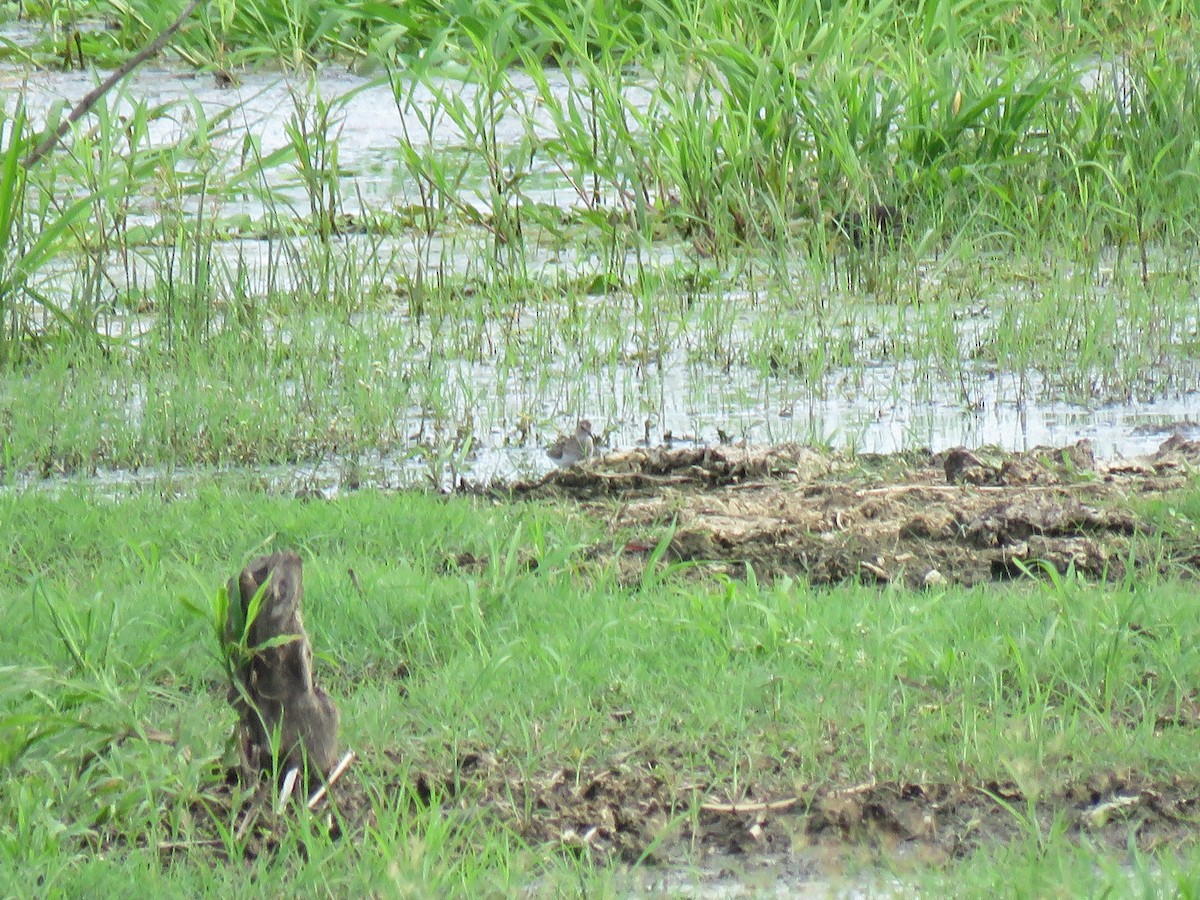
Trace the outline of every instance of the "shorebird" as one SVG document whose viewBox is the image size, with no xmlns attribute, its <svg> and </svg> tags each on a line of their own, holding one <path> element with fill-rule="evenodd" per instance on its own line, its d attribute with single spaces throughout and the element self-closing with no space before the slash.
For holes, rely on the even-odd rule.
<svg viewBox="0 0 1200 900">
<path fill-rule="evenodd" d="M 578 425 L 573 435 L 562 435 L 552 444 L 546 448 L 546 452 L 549 457 L 557 466 L 565 468 L 576 464 L 583 460 L 589 459 L 594 454 L 594 441 L 592 433 L 592 426 L 590 420 L 581 420 Z"/>
</svg>

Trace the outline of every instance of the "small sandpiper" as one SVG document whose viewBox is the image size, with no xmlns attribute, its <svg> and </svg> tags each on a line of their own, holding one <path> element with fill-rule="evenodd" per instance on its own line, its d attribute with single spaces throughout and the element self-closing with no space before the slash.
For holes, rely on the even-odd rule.
<svg viewBox="0 0 1200 900">
<path fill-rule="evenodd" d="M 550 459 L 558 466 L 564 468 L 572 466 L 584 460 L 591 458 L 594 452 L 594 441 L 592 433 L 592 423 L 588 420 L 581 420 L 572 436 L 562 435 L 552 444 L 546 448 L 546 452 Z"/>
</svg>

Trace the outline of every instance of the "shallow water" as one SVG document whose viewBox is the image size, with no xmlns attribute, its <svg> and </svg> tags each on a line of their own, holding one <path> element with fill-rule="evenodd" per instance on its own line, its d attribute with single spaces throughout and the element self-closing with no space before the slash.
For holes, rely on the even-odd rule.
<svg viewBox="0 0 1200 900">
<path fill-rule="evenodd" d="M 910 895 L 911 891 L 894 876 L 873 869 L 840 876 L 831 871 L 827 854 L 799 851 L 785 857 L 769 854 L 749 860 L 736 857 L 712 858 L 695 867 L 646 867 L 632 871 L 621 885 L 623 897 L 687 897 L 696 900 L 741 900 L 745 898 L 798 898 L 802 900 L 859 900 L 863 898 L 890 898 Z"/>
<path fill-rule="evenodd" d="M 1200 381 L 1195 360 L 1168 361 L 1172 377 L 1147 396 L 1111 402 L 1101 392 L 1088 402 L 1069 402 L 1064 391 L 1034 370 L 1018 372 L 968 360 L 953 380 L 925 361 L 886 351 L 908 326 L 892 310 L 875 310 L 868 299 L 844 298 L 854 324 L 804 331 L 808 351 L 856 327 L 857 365 L 832 369 L 815 380 L 801 373 L 769 372 L 743 358 L 721 367 L 707 361 L 688 332 L 665 341 L 651 360 L 638 353 L 632 329 L 624 353 L 581 370 L 567 343 L 555 359 L 520 371 L 485 357 L 437 359 L 446 387 L 435 428 L 426 405 L 416 401 L 396 411 L 396 433 L 408 434 L 469 432 L 458 463 L 442 469 L 441 480 L 487 481 L 535 475 L 552 467 L 540 447 L 579 417 L 591 417 L 607 448 L 619 449 L 637 444 L 805 441 L 880 453 L 916 448 L 994 445 L 1013 451 L 1090 439 L 1099 457 L 1130 456 L 1154 450 L 1170 432 L 1200 435 Z M 443 90 L 471 99 L 473 89 L 450 79 L 406 87 L 408 99 L 399 109 L 390 85 L 334 69 L 323 69 L 315 78 L 249 74 L 233 87 L 220 87 L 212 77 L 159 68 L 138 71 L 123 87 L 126 96 L 174 105 L 172 115 L 153 121 L 152 142 L 170 145 L 192 129 L 200 111 L 210 119 L 233 109 L 228 129 L 216 142 L 228 150 L 254 134 L 264 155 L 287 144 L 287 123 L 319 96 L 332 105 L 330 136 L 336 141 L 344 213 L 353 217 L 402 209 L 421 199 L 397 149 L 404 140 L 448 154 L 463 152 L 464 134 L 446 119 L 427 129 L 423 124 Z M 337 239 L 338 254 L 369 256 L 374 277 L 410 277 L 418 260 L 444 274 L 478 271 L 487 236 L 465 230 L 454 234 L 381 236 L 351 234 Z M 9 109 L 20 94 L 36 120 L 58 101 L 75 101 L 97 82 L 90 73 L 30 72 L 0 68 L 0 90 Z M 495 135 L 504 152 L 514 153 L 554 131 L 532 79 L 514 73 Z M 215 252 L 228 266 L 243 266 L 250 291 L 291 290 L 300 271 L 280 265 L 279 247 L 289 242 L 240 238 L 219 242 Z M 354 463 L 368 482 L 400 485 L 438 478 L 427 456 L 413 445 L 359 459 Z M 525 266 L 546 281 L 596 270 L 593 247 L 542 247 L 526 247 Z M 523 190 L 525 198 L 571 210 L 586 204 L 565 174 L 543 156 L 532 163 Z M 778 326 L 779 308 L 745 304 L 728 328 L 727 341 L 738 345 Z M 421 366 L 431 342 L 400 308 L 390 319 L 421 337 L 387 359 L 384 379 Z M 139 250 L 109 274 L 115 288 L 152 285 L 157 276 L 156 249 Z M 332 490 L 345 479 L 346 460 L 332 459 L 292 468 L 292 475 Z M 307 216 L 306 196 L 289 166 L 269 171 L 283 202 Z M 665 267 L 689 258 L 687 246 L 666 241 L 644 252 L 642 263 Z M 109 313 L 98 324 L 109 335 L 137 335 L 146 325 L 137 317 Z M 481 167 L 468 178 L 465 201 L 486 213 L 489 196 Z M 998 324 L 986 313 L 957 327 L 965 359 L 973 337 Z M 262 216 L 260 200 L 231 198 L 221 202 L 221 215 Z M 651 87 L 634 84 L 625 93 L 630 106 L 643 112 L 652 101 Z M 155 221 L 159 214 L 149 185 L 141 208 L 130 211 L 134 220 Z M 709 300 L 710 308 L 738 301 L 741 289 L 734 283 Z M 550 89 L 559 98 L 567 95 L 569 75 L 549 70 Z M 160 477 L 160 469 L 109 476 L 117 481 Z M 524 314 L 515 318 L 516 328 L 547 327 Z M 587 300 L 596 312 L 617 300 L 601 295 Z M 126 413 L 133 422 L 142 414 L 135 403 Z M 114 394 L 138 396 L 137 386 Z"/>
</svg>

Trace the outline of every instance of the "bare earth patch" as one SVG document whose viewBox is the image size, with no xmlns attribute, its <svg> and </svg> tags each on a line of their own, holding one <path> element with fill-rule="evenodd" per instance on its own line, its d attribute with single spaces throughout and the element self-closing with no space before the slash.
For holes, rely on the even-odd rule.
<svg viewBox="0 0 1200 900">
<path fill-rule="evenodd" d="M 554 845 L 602 862 L 677 864 L 694 857 L 781 857 L 810 848 L 865 844 L 888 853 L 903 846 L 925 862 L 942 862 L 969 854 L 982 845 L 1028 837 L 1028 827 L 1016 815 L 1028 813 L 1027 799 L 1015 783 L 977 784 L 878 782 L 847 786 L 786 786 L 786 772 L 780 771 L 780 785 L 759 784 L 737 799 L 714 797 L 704 784 L 691 780 L 685 767 L 663 758 L 605 768 L 565 768 L 524 778 L 489 755 L 470 755 L 468 772 L 444 776 L 441 795 L 456 794 L 461 805 L 480 805 L 535 845 Z M 1133 773 L 1111 773 L 1047 792 L 1033 803 L 1043 824 L 1062 814 L 1069 834 L 1084 835 L 1117 851 L 1127 848 L 1130 834 L 1146 852 L 1193 835 L 1196 814 L 1200 809 L 1200 788 L 1194 783 L 1151 784 Z"/>
<path fill-rule="evenodd" d="M 830 455 L 793 445 L 766 448 L 726 446 L 682 449 L 638 450 L 608 455 L 514 488 L 517 497 L 567 497 L 600 506 L 622 501 L 612 520 L 614 534 L 647 535 L 593 549 L 597 556 L 619 552 L 635 571 L 658 535 L 674 523 L 669 549 L 672 558 L 708 564 L 731 574 L 741 574 L 749 564 L 759 576 L 799 575 L 818 585 L 853 580 L 923 587 L 952 583 L 969 585 L 1014 577 L 1044 565 L 1098 579 L 1120 580 L 1131 558 L 1138 564 L 1152 561 L 1131 553 L 1136 539 L 1153 537 L 1157 529 L 1129 509 L 1129 499 L 1160 495 L 1189 486 L 1200 467 L 1200 444 L 1173 436 L 1152 456 L 1107 462 L 1095 460 L 1087 441 L 1062 449 L 1039 448 L 1027 453 L 984 455 L 957 448 L 941 454 L 910 454 L 888 457 Z M 1191 544 L 1167 548 L 1168 562 L 1194 569 L 1198 559 Z"/>
<path fill-rule="evenodd" d="M 969 855 L 982 846 L 1030 839 L 1027 817 L 1033 809 L 1042 830 L 1057 819 L 1067 834 L 1122 854 L 1132 840 L 1145 853 L 1193 839 L 1200 806 L 1200 786 L 1194 782 L 1157 783 L 1133 772 L 1111 772 L 1047 790 L 1032 801 L 1012 782 L 953 783 L 873 782 L 854 785 L 789 785 L 781 767 L 779 785 L 755 784 L 737 799 L 717 797 L 679 761 L 659 758 L 605 767 L 565 767 L 526 776 L 488 751 L 464 753 L 452 770 L 409 770 L 408 781 L 389 780 L 388 771 L 402 765 L 399 753 L 363 754 L 366 767 L 379 769 L 369 780 L 384 787 L 370 795 L 356 776 L 345 778 L 331 794 L 332 811 L 322 813 L 333 837 L 356 839 L 375 825 L 379 806 L 399 806 L 402 814 L 415 805 L 435 805 L 512 830 L 531 846 L 582 856 L 598 864 L 648 864 L 669 872 L 693 868 L 703 873 L 733 864 L 739 871 L 763 867 L 804 881 L 845 862 L 859 847 L 875 857 L 935 866 Z M 233 809 L 233 795 L 220 789 L 195 808 L 196 818 L 236 824 L 241 852 L 250 858 L 272 851 L 295 812 L 275 813 L 265 795 Z M 166 856 L 197 843 L 165 844 Z M 200 842 L 219 849 L 222 840 Z"/>
</svg>

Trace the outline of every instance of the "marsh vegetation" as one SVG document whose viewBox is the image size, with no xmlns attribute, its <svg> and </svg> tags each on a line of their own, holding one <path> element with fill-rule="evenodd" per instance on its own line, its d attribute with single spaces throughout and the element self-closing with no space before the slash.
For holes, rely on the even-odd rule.
<svg viewBox="0 0 1200 900">
<path fill-rule="evenodd" d="M 354 3 L 314 24 L 319 5 L 280 19 L 261 13 L 259 42 L 239 38 L 257 4 L 216 4 L 181 31 L 174 51 L 198 69 L 144 73 L 101 102 L 56 151 L 27 172 L 19 164 L 35 140 L 94 79 L 89 73 L 9 74 L 4 126 L 2 336 L 8 474 L 185 465 L 361 461 L 380 482 L 501 477 L 528 468 L 548 435 L 585 414 L 621 446 L 663 435 L 812 441 L 875 451 L 985 443 L 1019 446 L 1091 435 L 1105 454 L 1153 449 L 1161 437 L 1139 443 L 1133 431 L 1188 419 L 1197 392 L 1195 282 L 1197 155 L 1195 70 L 1177 10 L 1162 8 L 1135 32 L 1094 16 L 889 4 L 825 9 L 819 4 L 748 8 L 736 29 L 716 4 L 686 18 L 660 6 L 585 12 L 480 5 L 475 14 L 397 22 L 389 6 Z M 109 60 L 144 42 L 171 7 L 104 4 L 29 23 L 12 55 L 29 67 L 74 35 Z M 275 74 L 239 68 L 271 58 Z"/>
<path fill-rule="evenodd" d="M 887 585 L 854 562 L 817 589 L 811 566 L 764 572 L 746 551 L 680 554 L 670 517 L 691 502 L 663 488 L 656 513 L 641 520 L 620 496 L 498 501 L 484 487 L 547 471 L 543 445 L 589 418 L 598 451 L 794 441 L 841 449 L 855 472 L 862 454 L 996 444 L 1009 451 L 1089 437 L 1101 457 L 1151 452 L 1173 431 L 1199 428 L 1200 96 L 1190 3 L 822 2 L 415 3 L 242 0 L 202 3 L 160 56 L 107 94 L 41 159 L 28 157 L 100 75 L 148 43 L 186 4 L 142 0 L 0 3 L 0 519 L 11 549 L 0 572 L 5 681 L 0 689 L 3 881 L 46 893 L 137 880 L 177 890 L 315 886 L 334 892 L 616 891 L 655 883 L 612 863 L 681 863 L 691 850 L 779 856 L 825 834 L 895 863 L 897 844 L 932 854 L 900 886 L 949 875 L 979 886 L 1190 885 L 1196 675 L 1188 541 L 1197 511 L 1189 474 L 1151 493 L 1117 556 L 1103 534 L 1096 569 L 1027 554 L 1015 586 Z M 221 718 L 202 630 L 177 597 L 202 608 L 230 561 L 294 545 L 315 577 L 312 630 L 363 763 L 334 838 L 325 822 L 240 833 L 239 798 L 218 777 Z M 1135 490 L 1083 465 L 1067 481 L 1121 523 Z M 745 821 L 720 805 L 792 796 L 807 818 Z M 1012 827 L 970 827 L 978 799 Z M 796 527 L 818 542 L 843 527 L 833 519 Z M 646 549 L 632 581 L 620 562 L 629 543 Z M 466 487 L 480 495 L 441 500 L 413 489 Z M 936 819 L 937 803 L 963 812 L 957 825 Z M 926 814 L 954 841 L 920 832 Z"/>
</svg>

